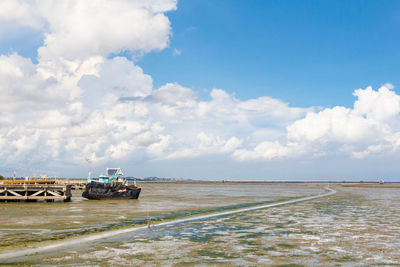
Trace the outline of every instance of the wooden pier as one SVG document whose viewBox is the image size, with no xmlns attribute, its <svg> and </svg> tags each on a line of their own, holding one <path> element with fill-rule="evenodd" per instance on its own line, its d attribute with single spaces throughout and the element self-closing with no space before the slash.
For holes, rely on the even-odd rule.
<svg viewBox="0 0 400 267">
<path fill-rule="evenodd" d="M 4 183 L 0 185 L 0 201 L 34 201 L 43 200 L 48 202 L 52 202 L 56 200 L 62 200 L 66 202 L 71 200 L 71 185 L 65 184 L 42 184 L 20 183 L 21 184 L 13 183 Z"/>
</svg>

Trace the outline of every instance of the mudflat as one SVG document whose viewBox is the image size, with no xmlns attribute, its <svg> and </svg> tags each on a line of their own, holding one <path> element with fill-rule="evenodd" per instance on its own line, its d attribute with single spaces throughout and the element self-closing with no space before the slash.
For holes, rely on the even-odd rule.
<svg viewBox="0 0 400 267">
<path fill-rule="evenodd" d="M 298 203 L 229 215 L 206 220 L 193 221 L 162 227 L 151 227 L 144 230 L 83 245 L 24 258 L 23 262 L 29 265 L 52 264 L 77 266 L 98 264 L 147 265 L 204 264 L 228 266 L 251 265 L 279 265 L 283 264 L 310 265 L 344 265 L 393 264 L 400 261 L 400 246 L 398 242 L 400 214 L 400 192 L 396 186 L 389 188 L 387 184 L 374 187 L 330 185 L 338 193 L 327 197 Z M 2 239 L 2 253 L 28 247 L 36 247 L 56 241 L 68 240 L 92 233 L 146 224 L 149 220 L 153 223 L 191 216 L 234 209 L 247 206 L 324 193 L 326 185 L 314 184 L 229 184 L 209 183 L 193 184 L 145 183 L 140 185 L 143 189 L 140 200 L 112 200 L 88 201 L 76 196 L 71 203 L 1 203 L 0 232 Z"/>
</svg>

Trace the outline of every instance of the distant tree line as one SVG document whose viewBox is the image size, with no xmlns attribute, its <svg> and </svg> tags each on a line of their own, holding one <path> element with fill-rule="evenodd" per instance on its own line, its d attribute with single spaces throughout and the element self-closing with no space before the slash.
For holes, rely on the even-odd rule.
<svg viewBox="0 0 400 267">
<path fill-rule="evenodd" d="M 0 180 L 3 180 L 4 178 L 1 174 L 0 176 Z"/>
</svg>

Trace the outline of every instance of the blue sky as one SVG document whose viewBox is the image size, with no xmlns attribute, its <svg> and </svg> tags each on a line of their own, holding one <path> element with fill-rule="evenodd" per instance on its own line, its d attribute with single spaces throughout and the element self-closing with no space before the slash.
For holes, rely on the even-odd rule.
<svg viewBox="0 0 400 267">
<path fill-rule="evenodd" d="M 153 77 L 155 88 L 169 82 L 179 81 L 182 85 L 195 89 L 201 97 L 204 91 L 214 87 L 224 89 L 244 99 L 267 95 L 281 99 L 293 105 L 305 107 L 318 105 L 327 106 L 342 105 L 351 106 L 354 100 L 351 94 L 354 90 L 371 85 L 376 87 L 388 82 L 395 85 L 400 84 L 398 72 L 400 37 L 400 3 L 395 1 L 225 1 L 205 1 L 187 0 L 179 2 L 178 9 L 167 13 L 172 25 L 173 36 L 170 40 L 170 48 L 145 54 L 137 63 Z M 0 53 L 16 52 L 37 62 L 37 50 L 43 43 L 43 36 L 27 27 L 16 30 L 14 25 L 10 23 L 3 31 L 7 34 L 7 38 L 0 38 Z M 180 55 L 173 54 L 175 49 L 181 51 Z"/>
<path fill-rule="evenodd" d="M 81 0 L 59 1 L 2 0 L 0 4 L 0 95 L 3 104 L 0 108 L 0 174 L 11 175 L 15 169 L 19 175 L 41 174 L 83 177 L 90 170 L 96 175 L 107 167 L 121 167 L 127 175 L 194 178 L 200 179 L 398 179 L 398 160 L 400 156 L 400 83 L 398 63 L 400 59 L 400 1 L 199 1 L 152 0 L 137 2 L 126 0 L 103 1 Z"/>
<path fill-rule="evenodd" d="M 267 95 L 281 99 L 295 106 L 332 106 L 337 105 L 352 106 L 354 99 L 351 94 L 356 89 L 371 85 L 377 87 L 387 82 L 396 85 L 400 84 L 398 63 L 400 59 L 400 3 L 396 1 L 198 1 L 186 0 L 178 3 L 178 10 L 167 13 L 173 29 L 170 48 L 159 52 L 155 51 L 145 55 L 138 63 L 148 73 L 152 75 L 156 87 L 168 82 L 177 81 L 183 85 L 200 91 L 214 87 L 224 89 L 244 99 Z M 181 51 L 180 55 L 173 55 L 174 48 Z"/>
</svg>

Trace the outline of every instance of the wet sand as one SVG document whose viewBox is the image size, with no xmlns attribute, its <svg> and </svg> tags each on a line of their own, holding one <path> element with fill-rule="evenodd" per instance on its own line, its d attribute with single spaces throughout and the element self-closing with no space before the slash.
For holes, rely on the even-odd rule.
<svg viewBox="0 0 400 267">
<path fill-rule="evenodd" d="M 309 266 L 343 265 L 392 264 L 400 261 L 398 238 L 400 234 L 399 217 L 400 205 L 397 204 L 400 196 L 398 188 L 354 188 L 335 185 L 338 194 L 321 199 L 284 206 L 252 211 L 204 221 L 193 221 L 146 230 L 114 240 L 110 239 L 94 243 L 87 247 L 77 247 L 72 249 L 59 251 L 54 255 L 28 260 L 27 264 L 38 265 L 42 263 L 73 266 L 102 264 L 109 265 L 155 265 L 161 263 L 166 266 L 170 266 L 186 264 L 195 265 L 202 263 L 225 266 L 258 265 L 277 265 L 287 263 Z M 71 203 L 3 203 L 2 209 L 13 215 L 14 223 L 28 215 L 22 213 L 27 209 L 23 204 L 48 207 L 41 215 L 56 223 L 47 228 L 33 216 L 32 223 L 29 227 L 25 224 L 15 228 L 11 222 L 2 225 L 1 235 L 6 236 L 12 232 L 9 238 L 18 237 L 25 248 L 38 242 L 24 239 L 24 233 L 36 231 L 36 238 L 43 240 L 38 244 L 44 244 L 53 237 L 63 232 L 81 235 L 77 229 L 84 230 L 91 227 L 107 227 L 111 229 L 133 225 L 133 221 L 147 216 L 147 209 L 150 217 L 170 216 L 183 217 L 202 211 L 228 207 L 233 208 L 237 205 L 279 200 L 321 193 L 325 185 L 284 184 L 274 185 L 227 185 L 205 184 L 196 186 L 184 184 L 144 184 L 143 198 L 135 202 L 100 201 L 94 205 L 92 201 L 77 200 Z M 72 227 L 63 221 L 67 215 L 80 215 L 81 225 Z M 21 248 L 17 244 L 3 245 L 3 251 Z M 102 207 L 92 209 L 89 213 L 82 211 L 93 205 Z M 174 197 L 170 195 L 173 189 L 179 189 Z M 14 211 L 10 211 L 8 204 L 14 204 Z M 102 221 L 93 218 L 109 218 Z M 60 205 L 52 211 L 54 204 Z M 2 217 L 2 224 L 8 220 Z M 10 229 L 20 229 L 20 233 Z M 112 225 L 122 223 L 126 226 Z"/>
</svg>

